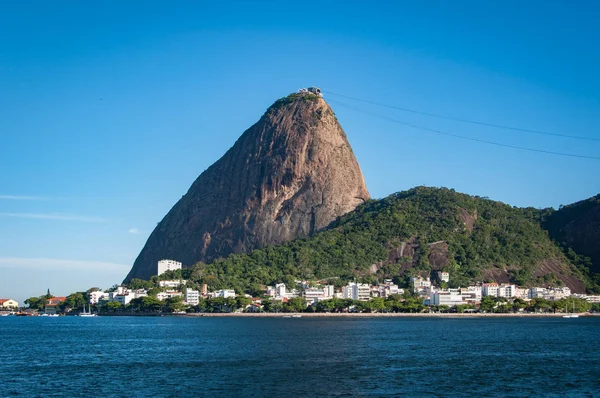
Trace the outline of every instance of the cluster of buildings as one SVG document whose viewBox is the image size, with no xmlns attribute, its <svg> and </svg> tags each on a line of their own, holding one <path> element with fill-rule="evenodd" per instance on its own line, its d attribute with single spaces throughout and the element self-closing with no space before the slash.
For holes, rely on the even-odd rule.
<svg viewBox="0 0 600 398">
<path fill-rule="evenodd" d="M 440 306 L 444 305 L 449 307 L 466 304 L 474 305 L 480 303 L 483 297 L 487 296 L 529 300 L 537 298 L 556 300 L 572 296 L 594 303 L 600 303 L 600 296 L 572 294 L 568 287 L 541 287 L 523 288 L 507 283 L 480 283 L 461 288 L 444 288 L 436 286 L 429 277 L 415 276 L 410 279 L 412 291 L 420 297 L 425 305 Z M 283 283 L 267 287 L 266 294 L 268 300 L 286 302 L 293 298 L 304 298 L 307 305 L 312 305 L 324 300 L 335 299 L 351 299 L 357 301 L 368 301 L 376 297 L 386 298 L 392 295 L 402 295 L 405 289 L 400 288 L 390 279 L 386 279 L 383 283 L 373 286 L 361 283 L 351 282 L 337 291 L 334 286 L 329 284 L 315 285 L 307 281 L 295 281 L 297 286 L 290 289 Z M 214 298 L 236 298 L 235 290 L 226 289 L 209 292 L 206 284 L 202 285 L 200 291 L 187 286 L 187 280 L 162 280 L 157 283 L 161 290 L 155 297 L 162 301 L 173 298 L 182 297 L 184 304 L 192 306 L 198 305 L 201 299 Z M 112 292 L 95 291 L 89 292 L 89 305 L 101 305 L 111 302 L 118 302 L 125 307 L 134 299 L 148 296 L 148 291 L 144 289 L 130 289 L 124 286 L 119 286 Z M 165 259 L 157 263 L 157 276 L 169 271 L 182 270 L 182 262 Z M 45 314 L 55 314 L 66 297 L 54 297 L 47 300 Z M 0 312 L 18 309 L 18 302 L 10 299 L 0 299 Z M 245 295 L 252 300 L 247 310 L 252 311 L 259 311 L 262 306 L 261 299 Z M 451 280 L 448 272 L 437 272 L 437 279 L 442 287 Z"/>
<path fill-rule="evenodd" d="M 288 290 L 283 282 L 274 286 L 268 286 L 266 294 L 271 300 L 285 302 L 292 298 L 297 298 L 301 297 L 305 299 L 307 305 L 317 304 L 320 301 L 332 299 L 336 298 L 341 299 L 350 299 L 358 301 L 368 301 L 374 297 L 387 297 L 394 294 L 401 294 L 405 291 L 401 289 L 390 280 L 386 280 L 385 282 L 377 286 L 373 286 L 366 284 L 352 282 L 345 286 L 343 286 L 341 290 L 336 292 L 334 285 L 319 285 L 315 287 L 307 281 L 295 281 L 300 289 L 295 288 Z"/>
<path fill-rule="evenodd" d="M 412 290 L 421 297 L 425 305 L 444 305 L 452 307 L 456 305 L 471 304 L 477 304 L 481 302 L 482 297 L 490 296 L 493 297 L 502 297 L 508 299 L 518 299 L 528 300 L 540 298 L 552 301 L 561 299 L 572 296 L 585 299 L 590 302 L 600 302 L 600 296 L 573 295 L 569 287 L 537 287 L 525 288 L 507 283 L 480 283 L 462 288 L 450 289 L 443 289 L 434 285 L 430 279 L 418 276 L 411 278 Z M 448 283 L 449 280 L 449 274 L 440 272 L 437 278 Z"/>
</svg>

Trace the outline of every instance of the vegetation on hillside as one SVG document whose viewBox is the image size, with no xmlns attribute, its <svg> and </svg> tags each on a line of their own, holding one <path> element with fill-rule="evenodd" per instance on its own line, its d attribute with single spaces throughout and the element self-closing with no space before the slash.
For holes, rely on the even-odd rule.
<svg viewBox="0 0 600 398">
<path fill-rule="evenodd" d="M 600 226 L 598 218 L 593 216 L 600 206 L 600 195 L 568 205 L 562 206 L 557 210 L 551 209 L 544 209 L 539 212 L 539 221 L 545 229 L 547 229 L 550 235 L 563 249 L 567 257 L 575 264 L 581 267 L 600 272 Z M 600 284 L 600 274 L 590 275 L 591 278 L 595 278 L 596 284 Z"/>
<path fill-rule="evenodd" d="M 556 275 L 549 274 L 537 279 L 534 274 L 543 260 L 551 260 L 558 264 L 563 274 L 585 279 L 585 269 L 578 269 L 549 238 L 538 222 L 540 212 L 512 207 L 502 203 L 458 193 L 453 190 L 423 187 L 413 189 L 391 195 L 381 200 L 372 200 L 360 206 L 354 211 L 338 219 L 325 230 L 310 238 L 298 239 L 288 243 L 216 260 L 210 264 L 199 263 L 182 271 L 184 277 L 198 283 L 206 283 L 212 289 L 234 288 L 238 292 L 259 292 L 266 285 L 282 282 L 293 284 L 293 279 L 328 280 L 338 285 L 353 279 L 365 282 L 375 282 L 390 277 L 405 287 L 408 276 L 419 274 L 426 274 L 432 271 L 429 259 L 430 243 L 444 241 L 448 244 L 448 260 L 442 268 L 451 273 L 451 286 L 464 285 L 470 282 L 492 280 L 487 269 L 505 270 L 513 282 L 520 285 L 561 284 Z M 414 255 L 388 263 L 388 252 L 408 242 L 416 247 Z M 377 263 L 377 271 L 373 273 L 371 267 Z"/>
<path fill-rule="evenodd" d="M 288 104 L 298 100 L 305 101 L 316 101 L 320 98 L 316 94 L 308 93 L 293 93 L 285 97 L 279 99 L 272 105 L 268 108 L 267 113 L 271 113 L 279 109 Z"/>
</svg>

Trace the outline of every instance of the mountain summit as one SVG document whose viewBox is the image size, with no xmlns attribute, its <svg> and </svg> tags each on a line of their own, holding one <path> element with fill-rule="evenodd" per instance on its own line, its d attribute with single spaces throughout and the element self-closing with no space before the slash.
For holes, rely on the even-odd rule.
<svg viewBox="0 0 600 398">
<path fill-rule="evenodd" d="M 187 192 L 168 213 L 153 231 L 125 280 L 136 278 L 148 278 L 157 273 L 157 261 L 167 258 L 180 261 L 187 265 L 202 261 L 208 261 L 234 253 L 248 252 L 254 249 L 311 235 L 370 198 L 361 171 L 345 134 L 329 105 L 319 95 L 303 92 L 290 95 L 275 102 L 255 124 L 243 133 L 234 145 L 222 157 L 199 176 Z"/>
</svg>

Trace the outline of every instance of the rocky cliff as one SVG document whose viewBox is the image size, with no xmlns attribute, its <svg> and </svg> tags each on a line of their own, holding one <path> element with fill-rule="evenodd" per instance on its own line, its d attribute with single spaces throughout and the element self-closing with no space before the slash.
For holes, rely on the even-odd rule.
<svg viewBox="0 0 600 398">
<path fill-rule="evenodd" d="M 543 225 L 549 232 L 552 238 L 559 242 L 563 247 L 572 249 L 578 254 L 590 257 L 592 261 L 590 265 L 590 269 L 595 272 L 600 273 L 600 195 L 562 207 L 545 217 Z"/>
<path fill-rule="evenodd" d="M 283 242 L 299 237 L 312 235 L 369 198 L 362 174 L 346 136 L 329 105 L 321 98 L 311 94 L 294 94 L 279 100 L 272 105 L 257 123 L 244 132 L 228 152 L 199 176 L 185 195 L 175 205 L 155 228 L 126 278 L 148 278 L 156 273 L 158 260 L 165 258 L 177 260 L 188 265 Z"/>
</svg>

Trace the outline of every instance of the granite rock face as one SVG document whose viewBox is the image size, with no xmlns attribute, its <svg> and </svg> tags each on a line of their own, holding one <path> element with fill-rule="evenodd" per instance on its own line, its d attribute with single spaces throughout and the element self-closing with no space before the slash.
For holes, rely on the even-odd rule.
<svg viewBox="0 0 600 398">
<path fill-rule="evenodd" d="M 571 248 L 578 254 L 590 257 L 592 263 L 589 268 L 594 272 L 600 273 L 600 194 L 591 198 L 565 206 L 546 217 L 542 225 L 549 231 L 552 238 L 558 242 L 565 248 Z"/>
<path fill-rule="evenodd" d="M 125 281 L 135 278 L 148 278 L 157 273 L 157 261 L 166 258 L 180 261 L 185 265 L 191 265 L 199 261 L 208 261 L 234 253 L 248 252 L 254 249 L 311 235 L 325 227 L 339 216 L 349 212 L 370 197 L 359 166 L 345 134 L 328 104 L 322 98 L 305 94 L 285 97 L 274 103 L 255 125 L 246 130 L 226 154 L 201 174 L 186 193 L 155 228 L 133 266 Z"/>
</svg>

